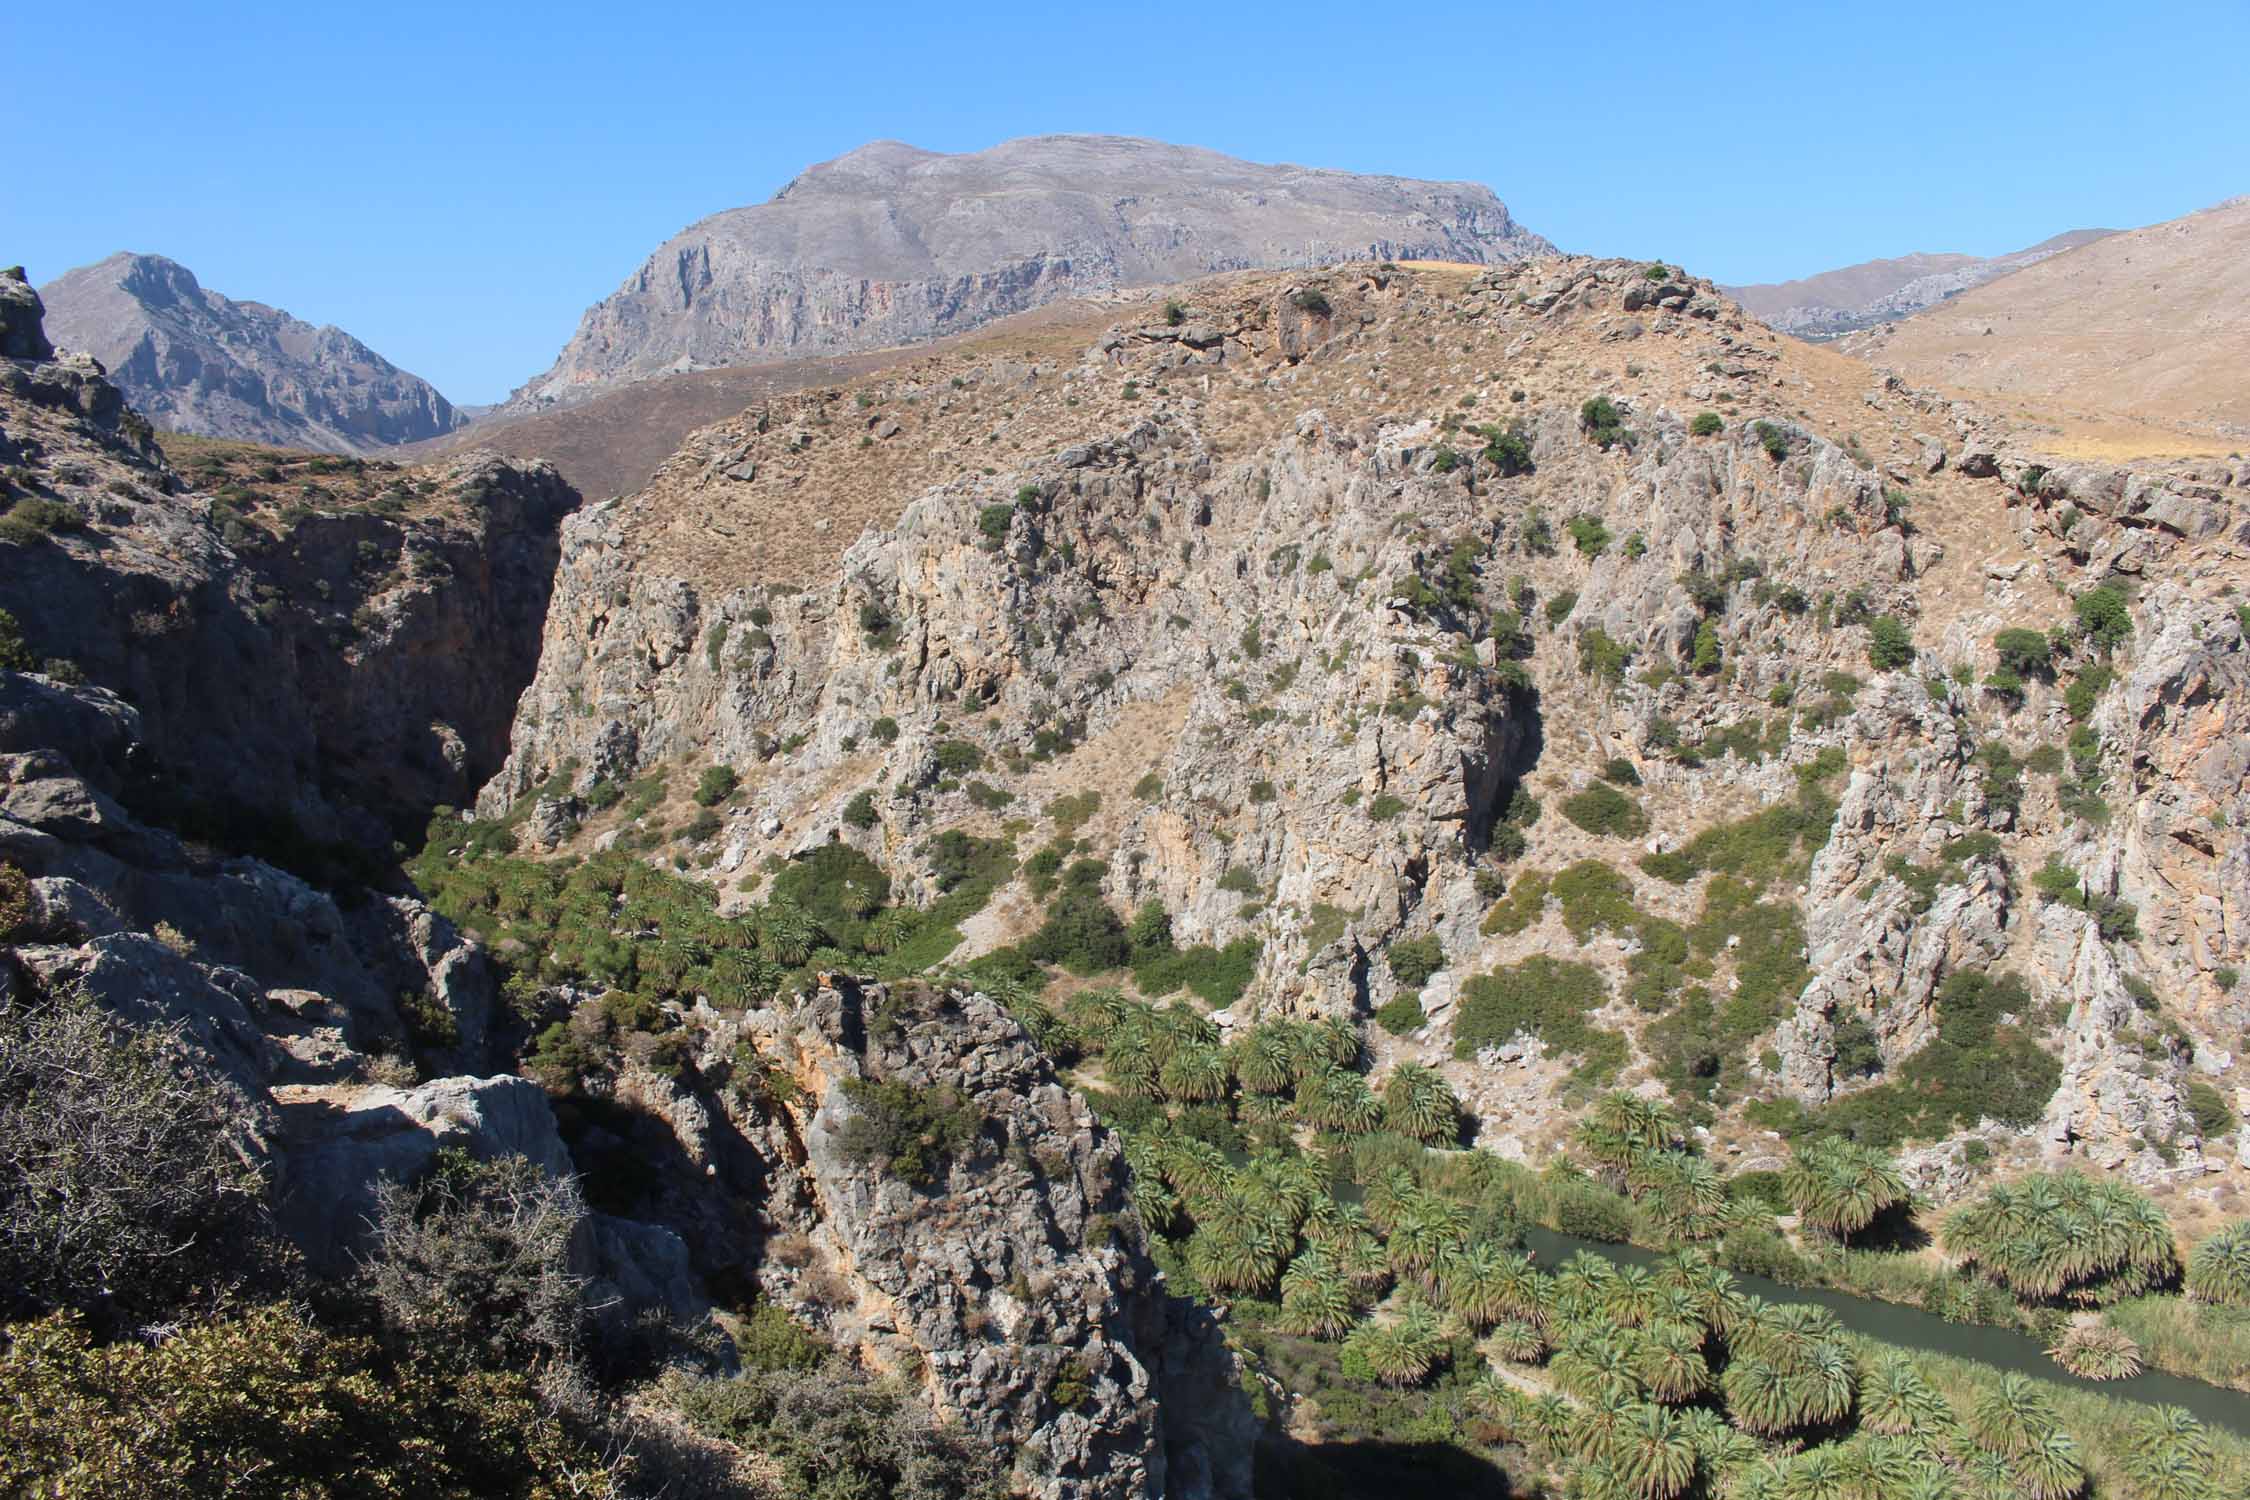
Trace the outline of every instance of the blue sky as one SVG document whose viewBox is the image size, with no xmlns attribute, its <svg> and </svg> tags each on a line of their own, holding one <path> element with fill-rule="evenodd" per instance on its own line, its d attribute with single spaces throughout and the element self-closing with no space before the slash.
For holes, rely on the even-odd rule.
<svg viewBox="0 0 2250 1500">
<path fill-rule="evenodd" d="M 549 363 L 586 305 L 615 289 L 662 240 L 704 214 L 765 198 L 800 168 L 877 137 L 960 151 L 1035 132 L 1092 131 L 1154 136 L 1267 160 L 1489 183 L 1523 222 L 1568 250 L 1667 258 L 1726 282 L 1778 279 L 1912 249 L 2001 253 L 2070 227 L 2153 223 L 2250 189 L 2250 4 L 1887 5 L 1409 5 L 575 5 L 63 5 L 36 0 L 11 14 L 0 119 L 10 178 L 0 200 L 0 263 L 24 261 L 38 282 L 122 248 L 172 255 L 214 289 L 344 327 L 460 401 L 492 401 Z"/>
</svg>

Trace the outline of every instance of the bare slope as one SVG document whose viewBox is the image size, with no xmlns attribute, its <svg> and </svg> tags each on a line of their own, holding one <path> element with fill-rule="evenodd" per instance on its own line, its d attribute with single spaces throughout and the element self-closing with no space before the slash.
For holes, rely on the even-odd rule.
<svg viewBox="0 0 2250 1500">
<path fill-rule="evenodd" d="M 2069 231 L 2017 252 L 1991 258 L 1949 253 L 1919 254 L 1872 260 L 1787 282 L 1725 288 L 1747 310 L 1776 328 L 1806 338 L 1828 338 L 1874 323 L 1912 315 L 1947 298 L 2115 232 L 2104 228 Z"/>
<path fill-rule="evenodd" d="M 1087 290 L 1173 282 L 1224 269 L 1305 266 L 1354 259 L 1500 261 L 1549 248 L 1515 223 L 1488 187 L 1243 162 L 1206 150 L 1122 137 L 1061 135 L 1014 140 L 978 153 L 945 155 L 880 141 L 809 169 L 764 204 L 716 213 L 666 242 L 620 290 L 591 309 L 553 367 L 510 400 L 519 409 L 582 399 L 605 388 L 662 373 L 920 342 Z"/>
<path fill-rule="evenodd" d="M 230 299 L 201 286 L 189 269 L 160 256 L 121 253 L 67 273 L 42 288 L 48 334 L 58 346 L 94 355 L 133 405 L 161 429 L 332 452 L 363 453 L 452 431 L 466 421 L 437 390 L 333 326 L 314 327 L 265 304 Z"/>
<path fill-rule="evenodd" d="M 1853 351 L 1918 383 L 1993 394 L 2061 419 L 2122 417 L 2226 437 L 2250 436 L 2250 385 L 2241 374 L 2250 364 L 2250 199 L 2238 199 L 2183 218 L 2113 236 L 2026 269 L 1898 324 L 1854 338 Z"/>
</svg>

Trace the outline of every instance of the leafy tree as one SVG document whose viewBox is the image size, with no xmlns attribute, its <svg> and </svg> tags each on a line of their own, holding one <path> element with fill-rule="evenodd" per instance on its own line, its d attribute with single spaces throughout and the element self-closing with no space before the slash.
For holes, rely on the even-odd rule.
<svg viewBox="0 0 2250 1500">
<path fill-rule="evenodd" d="M 1906 667 L 1912 663 L 1916 652 L 1911 637 L 1905 626 L 1892 615 L 1878 615 L 1868 622 L 1869 635 L 1868 660 L 1877 671 L 1886 671 Z"/>
<path fill-rule="evenodd" d="M 2074 602 L 2074 612 L 2081 630 L 2105 655 L 2129 637 L 2133 627 L 2125 595 L 2118 587 L 2104 584 L 2079 595 Z"/>
</svg>

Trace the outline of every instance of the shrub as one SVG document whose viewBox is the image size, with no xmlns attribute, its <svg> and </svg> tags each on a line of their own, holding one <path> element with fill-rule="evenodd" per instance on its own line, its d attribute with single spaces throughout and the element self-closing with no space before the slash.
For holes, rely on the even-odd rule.
<svg viewBox="0 0 2250 1500">
<path fill-rule="evenodd" d="M 927 1408 L 897 1383 L 873 1384 L 855 1376 L 827 1370 L 750 1371 L 731 1379 L 706 1379 L 689 1386 L 680 1396 L 680 1412 L 696 1430 L 754 1454 L 773 1471 L 773 1493 L 795 1497 L 896 1497 L 900 1500 L 980 1500 L 1003 1490 L 993 1462 L 965 1445 L 954 1432 L 936 1425 Z"/>
<path fill-rule="evenodd" d="M 1868 660 L 1876 671 L 1887 671 L 1910 666 L 1916 653 L 1911 637 L 1904 625 L 1893 616 L 1880 614 L 1868 622 L 1869 635 Z"/>
<path fill-rule="evenodd" d="M 1788 456 L 1790 446 L 1788 432 L 1770 421 L 1758 421 L 1753 430 L 1764 451 L 1772 459 L 1778 461 Z"/>
<path fill-rule="evenodd" d="M 1581 672 L 1613 686 L 1623 683 L 1632 655 L 1630 648 L 1615 640 L 1598 626 L 1582 630 L 1578 637 L 1578 659 Z"/>
<path fill-rule="evenodd" d="M 1933 1039 L 1894 1066 L 1884 1083 L 1839 1098 L 1818 1114 L 1818 1129 L 1885 1149 L 1909 1139 L 1933 1139 L 1987 1117 L 2016 1129 L 2036 1123 L 2061 1080 L 2061 1063 L 2037 1044 L 2021 1021 L 2035 1009 L 2030 991 L 2017 976 L 1962 970 L 1949 975 L 1936 994 L 1937 1032 Z M 2019 1018 L 2015 1024 L 2002 1025 L 2005 1015 Z"/>
<path fill-rule="evenodd" d="M 1575 608 L 1580 596 L 1577 590 L 1563 590 L 1547 600 L 1543 608 L 1549 626 L 1559 625 Z"/>
<path fill-rule="evenodd" d="M 1289 298 L 1291 305 L 1300 311 L 1319 316 L 1328 316 L 1332 310 L 1329 300 L 1317 289 L 1305 288 L 1292 292 Z"/>
<path fill-rule="evenodd" d="M 163 1318 L 194 1294 L 223 1287 L 256 1264 L 263 1182 L 244 1157 L 251 1122 L 232 1090 L 187 1060 L 180 1029 L 133 1030 L 70 990 L 39 995 L 20 979 L 0 1006 L 0 1140 L 7 1143 L 8 1170 L 0 1174 L 0 1315 L 35 1315 L 59 1308 L 91 1313 L 127 1326 Z"/>
<path fill-rule="evenodd" d="M 1605 762 L 1600 774 L 1603 780 L 1622 786 L 1642 786 L 1642 778 L 1631 761 L 1623 757 L 1614 757 Z"/>
<path fill-rule="evenodd" d="M 1600 517 L 1581 512 L 1571 518 L 1567 525 L 1575 546 L 1582 555 L 1592 558 L 1600 556 L 1611 542 L 1613 537 Z"/>
<path fill-rule="evenodd" d="M 585 1278 L 570 1271 L 570 1246 L 587 1209 L 574 1179 L 554 1179 L 520 1155 L 479 1162 L 459 1149 L 447 1149 L 414 1188 L 386 1180 L 377 1187 L 371 1253 L 361 1276 L 389 1332 L 415 1346 L 418 1359 L 502 1370 L 576 1361 L 588 1319 Z"/>
<path fill-rule="evenodd" d="M 852 827 L 864 830 L 874 827 L 879 820 L 872 791 L 864 789 L 854 794 L 847 803 L 842 814 L 843 821 Z"/>
<path fill-rule="evenodd" d="M 900 1082 L 847 1077 L 839 1084 L 853 1111 L 836 1133 L 837 1146 L 846 1160 L 861 1165 L 871 1165 L 919 1188 L 939 1181 L 956 1157 L 966 1151 L 982 1132 L 986 1121 L 973 1101 L 946 1084 L 918 1087 Z"/>
<path fill-rule="evenodd" d="M 703 772 L 693 793 L 694 800 L 705 807 L 713 807 L 731 797 L 739 785 L 739 778 L 731 766 L 720 764 L 709 767 Z"/>
<path fill-rule="evenodd" d="M 1387 1033 L 1404 1036 L 1420 1029 L 1428 1020 L 1417 993 L 1403 992 L 1374 1012 L 1374 1019 Z"/>
<path fill-rule="evenodd" d="M 2074 603 L 2074 611 L 2081 630 L 2106 654 L 2131 635 L 2132 623 L 2125 595 L 2114 585 L 2101 585 L 2078 596 Z"/>
<path fill-rule="evenodd" d="M 1601 837 L 1640 838 L 1650 829 L 1650 819 L 1636 801 L 1604 783 L 1597 783 L 1566 799 L 1561 806 L 1564 816 L 1581 829 Z"/>
<path fill-rule="evenodd" d="M 1622 437 L 1622 413 L 1607 396 L 1595 396 L 1585 401 L 1580 408 L 1580 426 L 1587 436 L 1605 450 L 1617 443 Z"/>
<path fill-rule="evenodd" d="M 983 506 L 978 513 L 978 528 L 984 537 L 996 543 L 1005 539 L 1009 532 L 1017 508 L 1012 502 L 1000 502 Z"/>
<path fill-rule="evenodd" d="M 1724 422 L 1716 412 L 1706 410 L 1698 413 L 1690 425 L 1691 436 L 1705 437 L 1719 434 L 1724 429 Z"/>
<path fill-rule="evenodd" d="M 84 518 L 71 506 L 39 498 L 18 499 L 0 518 L 0 541 L 26 543 L 43 539 L 52 534 L 82 531 L 85 526 Z"/>
<path fill-rule="evenodd" d="M 23 672 L 37 672 L 40 668 L 40 658 L 25 640 L 19 623 L 10 612 L 0 608 L 0 670 Z"/>
<path fill-rule="evenodd" d="M 1459 466 L 1460 460 L 1458 453 L 1449 446 L 1441 444 L 1434 451 L 1432 457 L 1432 470 L 1439 474 L 1449 474 Z"/>
<path fill-rule="evenodd" d="M 1393 975 L 1403 992 L 1419 992 L 1429 978 L 1445 966 L 1445 955 L 1436 934 L 1426 934 L 1419 937 L 1399 940 L 1391 945 L 1387 955 Z"/>
<path fill-rule="evenodd" d="M 1595 1030 L 1585 1018 L 1607 998 L 1607 987 L 1598 971 L 1589 965 L 1539 956 L 1467 980 L 1454 1019 L 1455 1054 L 1467 1059 L 1483 1048 L 1501 1046 L 1519 1034 L 1537 1037 L 1562 1050 L 1584 1050 Z"/>
<path fill-rule="evenodd" d="M 1407 807 L 1406 802 L 1388 791 L 1375 796 L 1369 807 L 1369 816 L 1376 821 L 1388 821 L 1394 818 Z"/>
<path fill-rule="evenodd" d="M 612 1500 L 629 1492 L 620 1465 L 585 1448 L 543 1410 L 529 1374 L 508 1370 L 447 1378 L 416 1361 L 387 1359 L 373 1340 L 332 1335 L 287 1305 L 268 1305 L 214 1320 L 189 1322 L 160 1342 L 98 1345 L 62 1317 L 14 1327 L 0 1355 L 0 1410 L 9 1413 L 0 1450 L 0 1493 L 32 1495 L 221 1495 L 263 1497 L 358 1494 L 453 1496 L 574 1495 L 586 1500 Z"/>
<path fill-rule="evenodd" d="M 1186 949 L 1173 949 L 1167 932 L 1165 948 L 1134 953 L 1133 982 L 1143 995 L 1156 999 L 1185 987 L 1215 1008 L 1230 1006 L 1246 992 L 1255 974 L 1262 946 L 1255 938 L 1238 938 L 1222 949 L 1204 945 Z"/>
<path fill-rule="evenodd" d="M 1494 468 L 1501 477 L 1513 477 L 1531 472 L 1533 467 L 1530 441 L 1519 428 L 1511 428 L 1504 430 L 1497 426 L 1488 426 L 1480 433 L 1487 441 L 1481 455 L 1483 461 Z"/>
<path fill-rule="evenodd" d="M 969 741 L 955 739 L 941 742 L 934 748 L 933 757 L 938 771 L 945 776 L 957 776 L 982 769 L 985 763 L 985 755 L 980 747 Z"/>
<path fill-rule="evenodd" d="M 2001 669 L 2022 678 L 2042 677 L 2049 673 L 2051 664 L 2051 647 L 2048 637 L 2038 631 L 2021 628 L 2010 628 L 1999 631 L 1993 638 L 1993 644 Z"/>
</svg>

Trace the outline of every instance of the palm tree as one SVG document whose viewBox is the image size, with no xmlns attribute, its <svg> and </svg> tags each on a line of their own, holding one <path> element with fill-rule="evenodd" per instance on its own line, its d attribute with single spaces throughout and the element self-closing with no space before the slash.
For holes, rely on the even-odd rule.
<svg viewBox="0 0 2250 1500">
<path fill-rule="evenodd" d="M 788 898 L 778 898 L 765 906 L 758 919 L 759 946 L 785 966 L 794 967 L 807 962 L 813 950 L 827 943 L 827 935 L 816 920 Z"/>
<path fill-rule="evenodd" d="M 1907 1200 L 1909 1194 L 1893 1160 L 1874 1149 L 1840 1138 L 1829 1136 L 1798 1150 L 1783 1176 L 1783 1189 L 1805 1225 L 1843 1241 L 1867 1227 L 1884 1211 Z"/>
<path fill-rule="evenodd" d="M 1334 1067 L 1347 1068 L 1359 1058 L 1360 1042 L 1357 1030 L 1349 1020 L 1331 1016 L 1312 1023 L 1302 1035 L 1307 1053 Z"/>
<path fill-rule="evenodd" d="M 1223 1098 L 1228 1091 L 1229 1077 L 1224 1055 L 1218 1048 L 1193 1045 L 1177 1045 L 1160 1065 L 1159 1079 L 1164 1092 L 1172 1100 L 1189 1103 L 1214 1101 Z"/>
<path fill-rule="evenodd" d="M 1677 1325 L 1649 1331 L 1640 1345 L 1639 1374 L 1652 1399 L 1672 1406 L 1690 1400 L 1710 1388 L 1710 1371 L 1702 1350 L 1700 1337 Z"/>
<path fill-rule="evenodd" d="M 2140 1373 L 2143 1367 L 2140 1348 L 2123 1330 L 2102 1323 L 2073 1322 L 2046 1353 L 2067 1371 L 2084 1379 L 2101 1380 L 2129 1378 Z"/>
<path fill-rule="evenodd" d="M 1835 1448 L 1823 1445 L 1801 1453 L 1789 1461 L 1782 1487 L 1784 1500 L 1848 1500 L 1852 1478 L 1850 1470 Z"/>
<path fill-rule="evenodd" d="M 1863 1427 L 1877 1434 L 1901 1436 L 1911 1433 L 1931 1421 L 1931 1401 L 1941 1400 L 1909 1361 L 1893 1354 L 1877 1359 L 1862 1379 L 1860 1393 L 1860 1420 Z"/>
<path fill-rule="evenodd" d="M 1301 1270 L 1309 1256 L 1300 1256 L 1284 1276 L 1282 1297 L 1283 1323 L 1290 1331 L 1320 1339 L 1339 1339 L 1350 1331 L 1357 1314 L 1357 1301 L 1346 1279 L 1323 1264 L 1316 1274 L 1309 1269 Z"/>
<path fill-rule="evenodd" d="M 2201 1300 L 2226 1306 L 2250 1307 L 2250 1219 L 2241 1219 L 2221 1229 L 2200 1242 L 2190 1259 L 2186 1275 L 2188 1293 Z"/>
<path fill-rule="evenodd" d="M 1639 1405 L 1619 1426 L 1610 1443 L 1610 1458 L 1619 1480 L 1641 1500 L 1670 1500 L 1684 1490 L 1693 1479 L 1696 1466 L 1696 1449 L 1671 1412 L 1659 1405 Z"/>
<path fill-rule="evenodd" d="M 1128 1097 L 1154 1099 L 1160 1096 L 1159 1066 L 1144 1036 L 1136 1032 L 1117 1034 L 1108 1047 L 1103 1058 L 1103 1072 L 1109 1082 Z"/>
<path fill-rule="evenodd" d="M 1444 1253 L 1436 1264 L 1440 1294 L 1447 1308 L 1476 1333 L 1489 1328 L 1509 1312 L 1507 1254 L 1482 1241 Z"/>
<path fill-rule="evenodd" d="M 1459 1101 L 1436 1070 L 1410 1062 L 1396 1065 L 1386 1080 L 1382 1095 L 1384 1124 L 1391 1129 L 1426 1144 L 1456 1139 L 1460 1129 Z"/>
<path fill-rule="evenodd" d="M 1720 1381 L 1728 1410 L 1736 1426 L 1762 1437 L 1776 1437 L 1801 1424 L 1801 1397 L 1794 1381 L 1767 1361 L 1754 1358 L 1737 1358 L 1728 1365 Z"/>
<path fill-rule="evenodd" d="M 2062 1500 L 2078 1492 L 2084 1485 L 2086 1476 L 2076 1441 L 2060 1427 L 2049 1427 L 2034 1435 L 2028 1447 L 2016 1457 L 2013 1467 L 2023 1491 L 2035 1500 Z"/>
<path fill-rule="evenodd" d="M 2004 1374 L 1998 1384 L 1981 1394 L 1970 1410 L 1969 1429 L 1979 1445 L 2011 1461 L 2029 1449 L 2037 1435 L 2056 1426 L 2055 1414 L 2043 1396 L 2029 1380 L 2016 1373 Z"/>
<path fill-rule="evenodd" d="M 1524 1319 L 1510 1317 L 1495 1323 L 1484 1345 L 1494 1357 L 1513 1363 L 1535 1364 L 1546 1351 L 1545 1339 L 1537 1325 Z"/>
<path fill-rule="evenodd" d="M 2133 1424 L 2124 1457 L 2125 1473 L 2142 1500 L 2194 1500 L 2215 1493 L 2211 1443 L 2205 1426 L 2183 1409 L 2173 1406 L 2161 1406 L 2148 1411 Z"/>
<path fill-rule="evenodd" d="M 1296 1076 L 1296 1045 L 1289 1031 L 1272 1025 L 1261 1025 L 1233 1047 L 1234 1070 L 1244 1089 L 1259 1095 L 1279 1095 L 1288 1092 Z"/>
<path fill-rule="evenodd" d="M 1443 1256 L 1458 1244 L 1466 1230 L 1466 1214 L 1450 1200 L 1417 1190 L 1401 1204 L 1390 1230 L 1388 1252 L 1392 1269 L 1401 1276 L 1427 1274 L 1434 1270 Z"/>
<path fill-rule="evenodd" d="M 1856 1371 L 1849 1348 L 1840 1341 L 1822 1343 L 1815 1348 L 1800 1378 L 1803 1420 L 1825 1425 L 1839 1422 L 1851 1412 L 1856 1398 Z"/>
<path fill-rule="evenodd" d="M 1602 1294 L 1599 1306 L 1603 1315 L 1620 1327 L 1639 1328 L 1655 1316 L 1661 1303 L 1661 1290 L 1651 1272 L 1640 1266 L 1624 1265 L 1618 1267 Z"/>
</svg>

